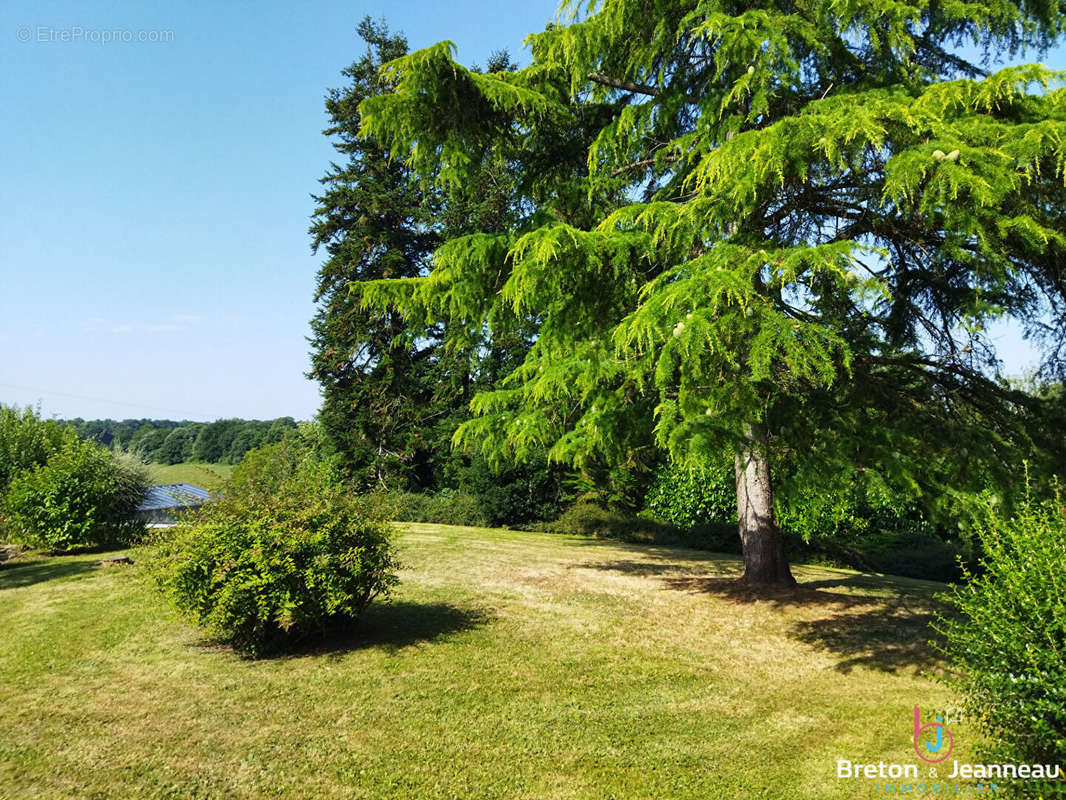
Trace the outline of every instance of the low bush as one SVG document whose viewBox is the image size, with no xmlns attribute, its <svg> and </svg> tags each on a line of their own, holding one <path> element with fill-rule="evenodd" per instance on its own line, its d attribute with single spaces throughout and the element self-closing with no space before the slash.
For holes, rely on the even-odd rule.
<svg viewBox="0 0 1066 800">
<path fill-rule="evenodd" d="M 117 455 L 93 442 L 72 438 L 48 458 L 47 462 L 15 473 L 2 502 L 5 539 L 52 552 L 62 552 L 80 548 L 121 546 L 134 542 L 143 531 L 143 526 L 133 521 L 133 513 L 143 498 L 150 480 L 146 466 L 129 456 Z"/>
<path fill-rule="evenodd" d="M 226 493 L 248 499 L 254 496 L 268 496 L 272 494 L 298 474 L 307 476 L 313 473 L 324 483 L 338 484 L 342 482 L 341 473 L 336 459 L 326 455 L 320 441 L 321 432 L 317 423 L 301 423 L 296 429 L 286 432 L 281 441 L 247 451 L 234 469 L 226 484 Z"/>
<path fill-rule="evenodd" d="M 969 549 L 967 544 L 957 539 L 947 540 L 934 535 L 923 534 L 891 533 L 887 535 L 870 535 L 866 541 L 860 541 L 858 549 L 868 564 L 868 569 L 877 572 L 949 583 L 957 580 L 963 575 L 960 565 L 969 558 Z"/>
<path fill-rule="evenodd" d="M 672 544 L 721 552 L 738 552 L 739 542 L 735 525 L 702 525 L 689 528 L 678 526 L 645 513 L 635 515 L 615 510 L 605 509 L 593 502 L 580 501 L 569 507 L 556 521 L 524 525 L 524 529 L 619 540 L 638 543 Z"/>
<path fill-rule="evenodd" d="M 592 502 L 578 502 L 564 511 L 556 521 L 528 526 L 555 533 L 605 538 L 623 539 L 629 541 L 657 541 L 664 537 L 680 537 L 681 530 L 675 526 L 656 520 L 629 515 L 618 511 L 605 509 Z"/>
<path fill-rule="evenodd" d="M 369 517 L 364 504 L 318 470 L 301 469 L 270 488 L 251 482 L 230 484 L 220 499 L 207 507 L 199 518 L 158 541 L 148 560 L 150 572 L 177 608 L 242 653 L 254 656 L 268 655 L 309 636 L 327 633 L 351 625 L 374 598 L 386 595 L 397 580 L 392 532 L 387 524 Z"/>
<path fill-rule="evenodd" d="M 824 563 L 864 570 L 938 581 L 953 581 L 961 577 L 959 560 L 969 560 L 970 553 L 969 543 L 949 534 L 929 519 L 917 502 L 886 491 L 875 492 L 859 485 L 850 485 L 834 491 L 793 492 L 779 507 L 779 524 L 787 531 L 786 546 L 790 541 L 795 552 Z"/>
<path fill-rule="evenodd" d="M 966 581 L 946 596 L 958 615 L 942 617 L 937 628 L 946 638 L 945 654 L 953 659 L 961 672 L 954 685 L 961 691 L 968 714 L 981 726 L 993 745 L 988 755 L 999 761 L 1050 764 L 1066 763 L 1066 603 L 1066 510 L 1058 500 L 1051 502 L 1025 501 L 1009 519 L 999 515 L 995 503 L 989 502 L 975 531 L 982 549 L 979 572 L 965 571 Z M 1025 790 L 1033 796 L 1062 796 L 1062 782 L 1053 787 L 1026 783 Z"/>
<path fill-rule="evenodd" d="M 487 522 L 481 511 L 477 501 L 472 495 L 446 489 L 433 493 L 418 493 L 395 491 L 370 493 L 363 498 L 369 513 L 378 518 L 412 522 L 421 522 L 473 526 L 485 526 Z"/>
</svg>

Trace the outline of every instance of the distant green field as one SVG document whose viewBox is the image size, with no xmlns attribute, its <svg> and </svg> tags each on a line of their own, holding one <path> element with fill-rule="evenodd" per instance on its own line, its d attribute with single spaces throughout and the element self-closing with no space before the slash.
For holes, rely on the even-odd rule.
<svg viewBox="0 0 1066 800">
<path fill-rule="evenodd" d="M 172 465 L 154 464 L 150 465 L 153 480 L 157 483 L 189 483 L 211 491 L 217 491 L 233 471 L 233 465 L 197 463 L 182 463 Z"/>
</svg>

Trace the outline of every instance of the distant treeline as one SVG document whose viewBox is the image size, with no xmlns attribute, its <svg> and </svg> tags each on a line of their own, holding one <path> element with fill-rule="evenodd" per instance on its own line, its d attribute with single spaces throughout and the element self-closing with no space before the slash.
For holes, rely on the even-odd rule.
<svg viewBox="0 0 1066 800">
<path fill-rule="evenodd" d="M 110 420 L 91 420 L 75 419 L 68 421 L 84 438 L 93 439 L 107 446 L 136 453 L 149 461 L 166 464 L 197 462 L 234 464 L 240 462 L 247 451 L 268 444 L 279 442 L 286 432 L 296 427 L 296 422 L 291 416 L 268 421 L 232 419 L 204 423 L 185 421 L 142 419 Z"/>
</svg>

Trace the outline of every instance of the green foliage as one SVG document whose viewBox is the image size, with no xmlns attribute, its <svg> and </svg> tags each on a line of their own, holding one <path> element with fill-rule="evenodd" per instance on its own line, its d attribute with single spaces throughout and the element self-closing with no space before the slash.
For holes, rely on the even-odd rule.
<svg viewBox="0 0 1066 800">
<path fill-rule="evenodd" d="M 424 522 L 481 527 L 486 526 L 487 522 L 481 511 L 477 500 L 474 496 L 454 490 L 445 489 L 430 493 L 418 493 L 398 491 L 374 492 L 362 497 L 369 511 L 374 517 L 410 522 Z"/>
<path fill-rule="evenodd" d="M 299 446 L 289 441 L 283 442 L 254 449 L 248 452 L 240 464 L 235 467 L 225 486 L 225 493 L 235 492 L 239 495 L 249 496 L 260 495 L 266 496 L 276 491 L 296 474 L 307 455 Z"/>
<path fill-rule="evenodd" d="M 74 437 L 48 458 L 47 462 L 15 474 L 2 501 L 5 537 L 14 541 L 53 552 L 61 552 L 77 548 L 127 545 L 142 533 L 142 526 L 132 521 L 133 513 L 143 497 L 149 482 L 147 468 L 130 456 L 117 455 L 97 444 Z"/>
<path fill-rule="evenodd" d="M 243 497 L 268 496 L 276 492 L 286 483 L 298 476 L 314 475 L 324 483 L 340 485 L 342 478 L 337 458 L 328 453 L 324 445 L 325 432 L 319 422 L 308 422 L 302 424 L 284 436 L 281 441 L 248 451 L 240 463 L 235 466 L 223 489 L 224 494 L 232 493 Z"/>
<path fill-rule="evenodd" d="M 518 73 L 479 75 L 457 64 L 447 42 L 395 59 L 381 73 L 392 90 L 361 103 L 362 132 L 400 156 L 424 184 L 454 193 L 474 178 L 486 152 L 510 166 L 516 218 L 500 229 L 448 234 L 436 250 L 430 274 L 354 285 L 365 310 L 398 309 L 427 327 L 446 319 L 474 332 L 534 316 L 537 334 L 523 360 L 505 379 L 478 392 L 455 441 L 491 459 L 520 460 L 540 451 L 573 466 L 654 462 L 650 439 L 677 461 L 707 463 L 723 451 L 760 451 L 786 497 L 833 490 L 864 469 L 868 481 L 919 501 L 930 518 L 949 520 L 962 498 L 991 484 L 1007 487 L 1022 457 L 1044 446 L 1047 404 L 1001 382 L 989 325 L 1003 316 L 1052 341 L 1046 368 L 1066 371 L 1066 298 L 1060 265 L 1066 253 L 1066 90 L 1056 88 L 1063 76 L 1033 64 L 990 73 L 955 50 L 965 41 L 991 59 L 1058 40 L 1066 17 L 1051 4 L 772 3 L 755 8 L 717 2 L 604 0 L 530 38 L 533 62 Z"/>
<path fill-rule="evenodd" d="M 110 419 L 85 420 L 80 417 L 68 421 L 82 437 L 92 439 L 105 446 L 120 449 L 129 449 L 130 442 L 139 431 L 157 429 L 169 431 L 187 424 L 182 422 L 171 420 L 137 419 L 114 420 Z"/>
<path fill-rule="evenodd" d="M 656 516 L 681 527 L 691 527 L 714 524 L 737 524 L 737 506 L 734 467 L 731 459 L 723 457 L 705 466 L 688 466 L 674 462 L 666 462 L 658 473 L 645 501 L 646 508 Z"/>
<path fill-rule="evenodd" d="M 154 460 L 157 453 L 162 447 L 168 436 L 168 430 L 155 427 L 149 424 L 144 426 L 133 434 L 128 445 L 128 450 L 145 460 Z"/>
<path fill-rule="evenodd" d="M 966 571 L 966 581 L 948 596 L 958 614 L 940 620 L 940 628 L 948 640 L 946 651 L 962 671 L 955 685 L 963 694 L 967 710 L 992 741 L 994 760 L 1046 764 L 1066 762 L 1066 603 L 1066 509 L 1060 501 L 1026 501 L 1009 519 L 1000 513 L 998 505 L 990 497 L 976 531 L 983 552 L 979 572 Z M 1055 787 L 1025 784 L 1032 796 L 1061 796 L 1061 783 Z"/>
<path fill-rule="evenodd" d="M 70 422 L 82 436 L 97 441 L 103 445 L 136 453 L 144 460 L 164 464 L 192 462 L 238 464 L 247 451 L 261 445 L 275 443 L 296 427 L 296 422 L 290 416 L 267 421 L 230 419 L 206 423 L 182 422 L 170 420 L 74 420 Z"/>
<path fill-rule="evenodd" d="M 736 525 L 716 523 L 688 527 L 678 525 L 647 512 L 637 514 L 617 509 L 607 509 L 596 503 L 588 501 L 578 501 L 566 509 L 556 520 L 546 523 L 526 524 L 523 528 L 564 534 L 617 540 L 646 544 L 680 545 L 691 548 L 719 552 L 737 552 Z"/>
<path fill-rule="evenodd" d="M 304 638 L 351 625 L 374 598 L 386 595 L 397 581 L 392 532 L 386 524 L 369 518 L 362 503 L 317 469 L 301 469 L 266 486 L 252 478 L 261 468 L 285 462 L 277 445 L 258 457 L 193 523 L 181 525 L 157 544 L 148 566 L 165 593 L 180 610 L 239 651 L 256 656 L 271 654 Z"/>
<path fill-rule="evenodd" d="M 851 567 L 889 574 L 943 582 L 956 582 L 962 575 L 961 565 L 972 559 L 969 543 L 956 538 L 948 539 L 936 535 L 893 531 L 883 533 L 876 530 L 866 537 L 855 542 L 853 548 L 860 553 L 861 558 L 846 564 Z"/>
<path fill-rule="evenodd" d="M 855 473 L 851 480 L 835 488 L 790 486 L 791 491 L 778 495 L 776 509 L 778 521 L 791 537 L 794 550 L 829 557 L 830 561 L 852 568 L 930 580 L 953 581 L 961 577 L 960 562 L 972 560 L 969 539 L 962 538 L 958 524 L 965 516 L 963 508 L 956 508 L 956 525 L 937 524 L 919 502 L 905 494 L 866 482 L 861 473 Z"/>
<path fill-rule="evenodd" d="M 360 23 L 358 31 L 366 46 L 366 54 L 343 72 L 350 83 L 344 88 L 330 90 L 325 101 L 331 124 L 325 131 L 346 162 L 332 165 L 321 181 L 325 190 L 318 196 L 311 231 L 314 251 L 325 250 L 328 257 L 319 270 L 314 300 L 319 305 L 312 321 L 312 376 L 323 386 L 323 405 L 319 413 L 330 449 L 337 454 L 350 478 L 363 487 L 403 488 L 433 484 L 432 428 L 456 406 L 449 382 L 441 372 L 440 331 L 427 330 L 422 337 L 408 337 L 406 321 L 394 308 L 371 312 L 361 309 L 347 288 L 351 281 L 378 278 L 403 278 L 424 274 L 438 239 L 432 215 L 438 201 L 418 188 L 404 164 L 391 161 L 376 142 L 356 136 L 361 119 L 357 109 L 363 99 L 388 90 L 390 85 L 377 79 L 380 65 L 407 52 L 406 38 L 367 18 Z"/>
<path fill-rule="evenodd" d="M 349 85 L 330 91 L 325 102 L 331 125 L 325 130 L 345 162 L 332 165 L 322 180 L 311 228 L 313 251 L 324 250 L 328 257 L 318 272 L 315 299 L 317 310 L 312 322 L 312 376 L 322 385 L 323 405 L 320 414 L 329 445 L 339 457 L 346 473 L 360 488 L 430 490 L 445 485 L 455 486 L 463 454 L 451 451 L 451 436 L 458 425 L 469 417 L 468 404 L 475 387 L 491 385 L 510 370 L 511 351 L 523 352 L 529 344 L 520 324 L 494 329 L 490 338 L 483 326 L 466 327 L 467 315 L 442 315 L 431 323 L 404 313 L 398 306 L 367 309 L 350 290 L 351 283 L 387 279 L 400 283 L 429 274 L 434 251 L 443 239 L 458 232 L 496 231 L 511 221 L 511 175 L 491 154 L 482 154 L 463 188 L 447 196 L 417 176 L 373 137 L 360 136 L 360 104 L 392 91 L 392 81 L 379 79 L 379 67 L 407 53 L 406 39 L 367 18 L 358 26 L 367 53 L 343 72 Z M 512 68 L 505 52 L 490 58 L 489 70 L 507 72 Z"/>
<path fill-rule="evenodd" d="M 189 425 L 171 430 L 166 436 L 155 455 L 155 460 L 160 463 L 172 465 L 192 461 L 194 454 L 194 447 L 198 434 L 198 429 L 194 426 Z"/>
<path fill-rule="evenodd" d="M 17 473 L 46 463 L 53 454 L 77 437 L 72 428 L 52 420 L 42 420 L 38 411 L 30 407 L 22 409 L 0 405 L 0 497 Z"/>
<path fill-rule="evenodd" d="M 588 501 L 579 501 L 570 506 L 553 522 L 536 526 L 540 530 L 556 533 L 647 542 L 679 541 L 683 535 L 682 528 L 663 521 L 609 509 Z"/>
<path fill-rule="evenodd" d="M 777 495 L 776 518 L 786 533 L 786 548 L 793 557 L 844 567 L 932 580 L 949 581 L 960 578 L 959 561 L 969 556 L 967 542 L 949 536 L 930 521 L 916 503 L 897 494 L 874 492 L 857 480 L 836 490 L 798 491 Z M 685 466 L 672 461 L 662 465 L 646 497 L 646 508 L 653 516 L 693 532 L 696 539 L 708 537 L 701 529 L 722 532 L 737 525 L 735 477 L 733 465 L 725 455 L 705 466 Z M 712 549 L 732 551 L 736 546 L 725 538 L 710 536 Z"/>
<path fill-rule="evenodd" d="M 430 492 L 410 492 L 395 490 L 378 491 L 365 494 L 364 499 L 376 515 L 385 518 L 411 522 L 429 522 L 458 525 L 482 526 L 519 525 L 535 521 L 552 519 L 558 514 L 560 505 L 560 484 L 557 472 L 542 461 L 538 464 L 493 469 L 484 459 L 475 458 L 470 466 L 462 469 L 459 477 L 460 489 L 442 489 Z"/>
<path fill-rule="evenodd" d="M 559 470 L 550 466 L 543 457 L 524 464 L 494 466 L 486 459 L 476 456 L 464 473 L 461 482 L 461 487 L 475 497 L 481 516 L 489 526 L 510 525 L 555 518 L 559 512 L 561 488 Z"/>
<path fill-rule="evenodd" d="M 246 452 L 264 444 L 275 443 L 287 432 L 295 428 L 295 422 L 290 418 L 281 418 L 273 421 L 246 421 L 237 419 L 223 420 L 179 428 L 178 431 L 187 430 L 182 441 L 182 454 L 189 453 L 189 460 L 211 463 L 222 463 L 235 464 L 240 462 Z M 152 449 L 148 455 L 161 461 L 164 454 Z M 165 439 L 161 448 L 167 448 Z"/>
</svg>

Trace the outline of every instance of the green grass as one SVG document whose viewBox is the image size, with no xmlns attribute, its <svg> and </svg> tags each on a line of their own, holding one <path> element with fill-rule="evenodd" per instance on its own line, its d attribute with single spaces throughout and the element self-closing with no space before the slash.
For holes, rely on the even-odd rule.
<svg viewBox="0 0 1066 800">
<path fill-rule="evenodd" d="M 184 482 L 199 486 L 210 491 L 218 491 L 233 471 L 233 466 L 224 464 L 187 463 L 170 465 L 158 464 L 150 464 L 152 480 L 157 483 L 175 483 Z"/>
<path fill-rule="evenodd" d="M 735 590 L 736 560 L 696 551 L 631 545 L 546 534 L 415 524 L 404 526 L 402 583 L 391 602 L 368 609 L 357 635 L 283 658 L 243 661 L 173 616 L 145 581 L 140 566 L 94 567 L 99 555 L 38 559 L 0 569 L 0 795 L 6 798 L 644 798 L 874 798 L 874 782 L 836 779 L 835 759 L 915 763 L 910 744 L 913 707 L 945 708 L 952 698 L 930 674 L 941 668 L 926 642 L 933 584 L 813 567 L 794 569 L 804 588 L 794 595 L 754 596 Z M 955 728 L 956 756 L 968 759 L 973 741 L 965 729 Z"/>
</svg>

